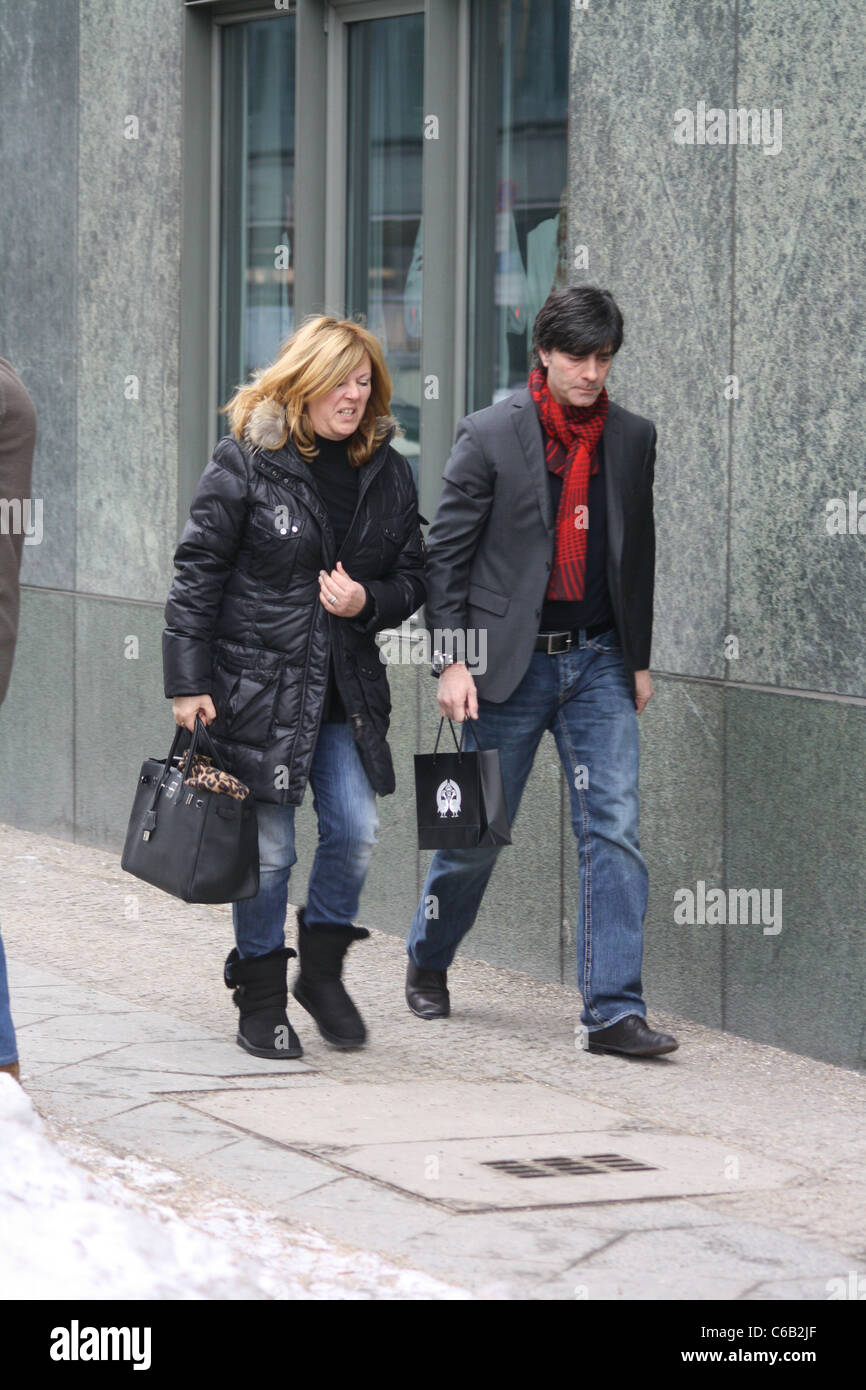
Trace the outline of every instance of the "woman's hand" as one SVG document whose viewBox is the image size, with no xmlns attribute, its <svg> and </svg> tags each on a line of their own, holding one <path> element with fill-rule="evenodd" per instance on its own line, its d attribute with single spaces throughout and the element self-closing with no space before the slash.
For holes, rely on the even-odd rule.
<svg viewBox="0 0 866 1390">
<path fill-rule="evenodd" d="M 216 710 L 209 693 L 198 696 L 175 696 L 173 702 L 173 712 L 175 723 L 184 727 L 190 732 L 194 731 L 196 715 L 200 715 L 205 725 L 216 719 Z"/>
<path fill-rule="evenodd" d="M 349 618 L 356 616 L 365 606 L 367 599 L 367 593 L 363 585 L 351 579 L 343 567 L 342 562 L 338 561 L 337 566 L 330 574 L 323 570 L 319 572 L 320 601 L 327 611 L 337 616 Z"/>
</svg>

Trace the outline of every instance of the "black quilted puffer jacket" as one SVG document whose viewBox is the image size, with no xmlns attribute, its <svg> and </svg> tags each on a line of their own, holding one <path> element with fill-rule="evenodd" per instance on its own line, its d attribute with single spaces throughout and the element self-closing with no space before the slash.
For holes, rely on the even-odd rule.
<svg viewBox="0 0 866 1390">
<path fill-rule="evenodd" d="M 332 647 L 335 680 L 369 780 L 378 795 L 390 794 L 396 785 L 387 737 L 391 705 L 386 672 L 373 637 L 378 630 L 400 624 L 425 601 L 424 558 L 414 481 L 407 460 L 385 440 L 360 471 L 358 505 L 339 558 L 350 576 L 366 585 L 375 602 L 372 616 L 364 622 L 328 614 L 319 599 L 318 571 L 336 567 L 334 537 L 311 470 L 290 441 L 281 449 L 262 448 L 254 432 L 243 446 L 231 435 L 220 440 L 202 475 L 174 557 L 176 572 L 166 605 L 163 644 L 165 696 L 211 694 L 218 716 L 208 727 L 227 769 L 248 785 L 257 800 L 280 804 L 300 804 L 306 787 L 321 720 Z"/>
</svg>

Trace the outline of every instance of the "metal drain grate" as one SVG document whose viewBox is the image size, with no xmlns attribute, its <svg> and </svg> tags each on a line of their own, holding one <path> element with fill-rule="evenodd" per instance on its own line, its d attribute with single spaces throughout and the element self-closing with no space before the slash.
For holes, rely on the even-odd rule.
<svg viewBox="0 0 866 1390">
<path fill-rule="evenodd" d="M 483 1162 L 482 1166 L 488 1167 L 509 1176 L 528 1179 L 558 1176 L 596 1175 L 600 1173 L 658 1171 L 657 1167 L 624 1155 L 613 1153 L 598 1153 L 578 1156 L 554 1156 L 546 1158 L 522 1159 L 507 1159 Z"/>
</svg>

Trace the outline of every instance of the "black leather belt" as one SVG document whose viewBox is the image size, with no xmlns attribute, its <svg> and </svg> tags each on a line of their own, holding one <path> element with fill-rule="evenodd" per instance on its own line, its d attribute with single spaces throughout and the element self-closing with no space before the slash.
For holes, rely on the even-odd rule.
<svg viewBox="0 0 866 1390">
<path fill-rule="evenodd" d="M 583 631 L 588 639 L 612 629 L 613 623 L 608 621 L 600 624 L 592 625 L 584 629 L 577 629 L 570 631 L 547 633 L 541 633 L 536 637 L 534 649 L 546 652 L 548 654 L 558 654 L 568 651 L 580 638 L 576 635 Z"/>
</svg>

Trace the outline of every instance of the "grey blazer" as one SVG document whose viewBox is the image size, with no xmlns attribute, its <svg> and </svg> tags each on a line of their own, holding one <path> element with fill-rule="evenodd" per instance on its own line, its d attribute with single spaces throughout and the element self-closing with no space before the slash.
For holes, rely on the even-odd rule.
<svg viewBox="0 0 866 1390">
<path fill-rule="evenodd" d="M 486 670 L 473 670 L 479 695 L 496 703 L 505 701 L 521 680 L 530 663 L 553 557 L 555 520 L 550 501 L 542 428 L 529 390 L 524 388 L 502 401 L 465 417 L 458 426 L 455 443 L 444 472 L 442 494 L 428 536 L 426 624 L 436 646 L 438 633 L 477 630 L 474 650 L 484 653 L 482 630 L 486 635 Z M 606 486 L 608 586 L 624 659 L 630 672 L 649 668 L 652 627 L 655 552 L 653 498 L 656 433 L 653 423 L 611 402 L 602 438 Z M 466 652 L 473 652 L 471 635 Z"/>
</svg>

